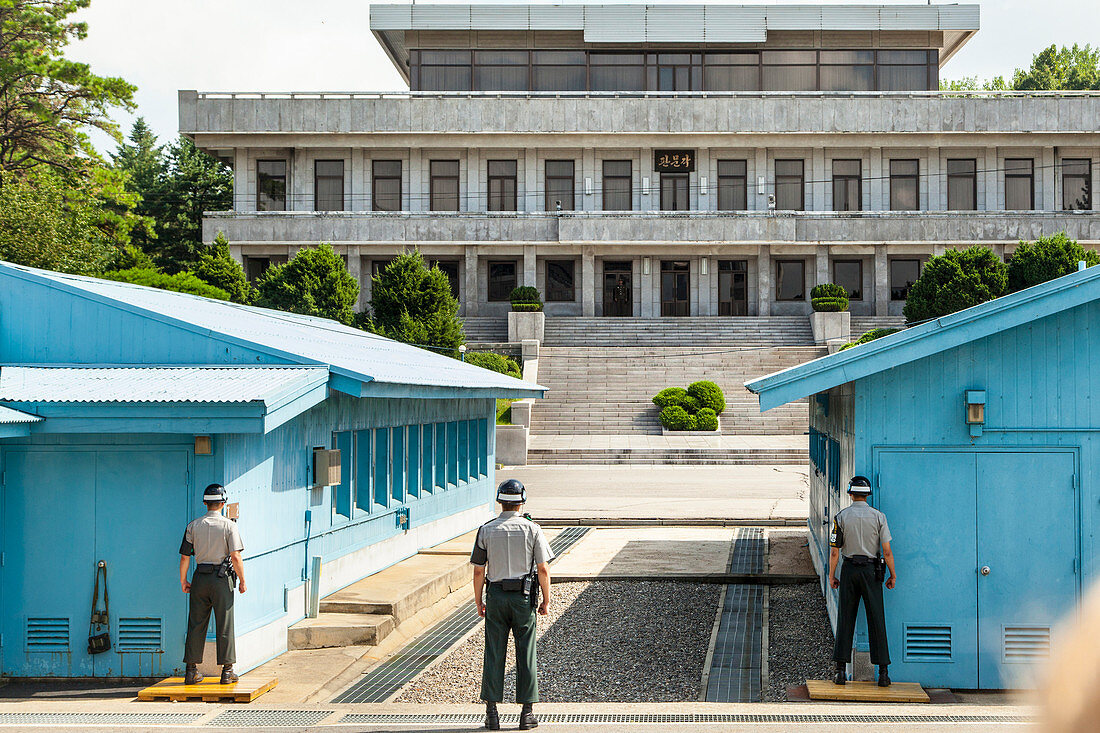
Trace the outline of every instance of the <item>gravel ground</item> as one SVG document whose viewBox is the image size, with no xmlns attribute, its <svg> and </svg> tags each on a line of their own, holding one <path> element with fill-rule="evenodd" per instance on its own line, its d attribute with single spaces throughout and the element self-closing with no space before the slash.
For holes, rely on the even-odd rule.
<svg viewBox="0 0 1100 733">
<path fill-rule="evenodd" d="M 763 691 L 764 702 L 785 702 L 787 688 L 804 684 L 807 679 L 830 679 L 836 668 L 832 660 L 833 638 L 824 600 L 816 583 L 793 585 L 777 585 L 770 588 L 769 629 L 769 688 Z"/>
<path fill-rule="evenodd" d="M 593 583 L 554 584 L 550 615 L 539 618 L 539 638 L 537 647 L 540 700 L 546 702 L 674 702 L 698 700 L 703 669 L 721 586 L 670 582 L 630 582 L 604 581 Z M 481 628 L 443 660 L 407 685 L 395 700 L 407 703 L 470 703 L 479 701 L 484 635 Z M 515 699 L 514 653 L 510 644 L 508 668 L 504 687 L 506 702 Z"/>
</svg>

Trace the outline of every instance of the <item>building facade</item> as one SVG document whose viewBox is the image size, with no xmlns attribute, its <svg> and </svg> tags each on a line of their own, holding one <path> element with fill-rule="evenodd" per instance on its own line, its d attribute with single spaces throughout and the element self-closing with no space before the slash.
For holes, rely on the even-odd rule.
<svg viewBox="0 0 1100 733">
<path fill-rule="evenodd" d="M 1064 231 L 1087 246 L 1100 246 L 1095 191 L 1100 180 L 1100 95 L 1093 93 L 939 93 L 940 70 L 980 27 L 978 6 L 494 5 L 372 5 L 371 30 L 411 88 L 407 93 L 180 93 L 180 129 L 201 148 L 233 165 L 235 183 L 233 210 L 207 213 L 204 239 L 224 233 L 252 278 L 305 246 L 332 242 L 362 286 L 361 306 L 369 300 L 371 275 L 398 253 L 414 247 L 447 272 L 466 316 L 504 316 L 512 287 L 535 284 L 543 295 L 548 315 L 621 317 L 791 315 L 809 313 L 812 286 L 834 281 L 847 287 L 855 315 L 897 316 L 925 259 L 946 249 L 984 243 L 1006 257 L 1019 240 Z"/>
</svg>

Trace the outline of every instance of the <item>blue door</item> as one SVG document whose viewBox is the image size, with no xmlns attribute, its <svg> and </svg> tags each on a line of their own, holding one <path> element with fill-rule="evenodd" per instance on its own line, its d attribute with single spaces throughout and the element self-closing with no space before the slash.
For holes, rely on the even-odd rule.
<svg viewBox="0 0 1100 733">
<path fill-rule="evenodd" d="M 977 455 L 978 550 L 977 567 L 980 660 L 979 677 L 981 688 L 992 689 L 1034 686 L 1035 666 L 1048 657 L 1053 626 L 1074 609 L 1078 594 L 1077 555 L 1077 505 L 1073 454 L 1066 452 L 990 453 Z"/>
</svg>

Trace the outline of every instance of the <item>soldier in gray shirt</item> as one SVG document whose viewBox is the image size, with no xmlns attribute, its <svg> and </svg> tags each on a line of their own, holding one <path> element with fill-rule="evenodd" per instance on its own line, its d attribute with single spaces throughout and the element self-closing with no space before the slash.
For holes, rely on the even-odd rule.
<svg viewBox="0 0 1100 733">
<path fill-rule="evenodd" d="M 475 598 L 479 614 L 486 619 L 485 648 L 481 697 L 486 703 L 486 727 L 491 730 L 501 729 L 496 704 L 503 701 L 503 686 L 509 632 L 515 637 L 517 666 L 516 701 L 523 704 L 519 729 L 525 730 L 538 726 L 538 721 L 533 712 L 533 705 L 538 699 L 536 668 L 536 616 L 533 601 L 539 588 L 543 592 L 538 614 L 548 614 L 550 593 L 549 561 L 554 557 L 539 525 L 518 513 L 526 499 L 526 490 L 518 480 L 510 479 L 499 484 L 497 496 L 503 510 L 499 516 L 479 529 L 471 555 Z M 531 572 L 537 568 L 537 587 Z"/>
<path fill-rule="evenodd" d="M 837 627 L 833 657 L 837 667 L 834 683 L 842 685 L 847 682 L 846 665 L 851 656 L 855 623 L 861 598 L 866 611 L 872 664 L 879 666 L 879 687 L 890 686 L 888 673 L 889 657 L 882 586 L 883 575 L 876 573 L 879 563 L 885 563 L 891 574 L 885 583 L 887 588 L 895 588 L 896 575 L 890 542 L 891 536 L 885 515 L 866 502 L 872 491 L 870 481 L 862 476 L 854 476 L 850 482 L 848 492 L 854 503 L 835 515 L 830 542 L 829 578 L 831 587 L 839 590 Z M 836 574 L 838 559 L 843 558 L 839 580 Z M 883 559 L 878 558 L 880 546 Z"/>
</svg>

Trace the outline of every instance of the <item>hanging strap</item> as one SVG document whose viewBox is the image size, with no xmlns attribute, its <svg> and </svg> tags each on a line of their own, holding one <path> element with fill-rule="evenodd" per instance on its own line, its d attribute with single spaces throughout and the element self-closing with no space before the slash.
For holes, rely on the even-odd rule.
<svg viewBox="0 0 1100 733">
<path fill-rule="evenodd" d="M 94 586 L 90 628 L 99 625 L 106 625 L 109 621 L 109 596 L 107 582 L 106 562 L 102 560 L 98 562 L 95 574 L 95 581 Z M 104 617 L 107 620 L 101 624 L 98 620 L 99 583 L 101 574 L 103 579 Z"/>
</svg>

